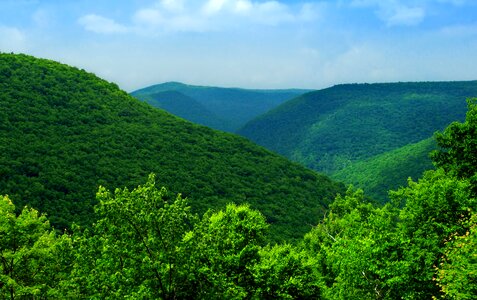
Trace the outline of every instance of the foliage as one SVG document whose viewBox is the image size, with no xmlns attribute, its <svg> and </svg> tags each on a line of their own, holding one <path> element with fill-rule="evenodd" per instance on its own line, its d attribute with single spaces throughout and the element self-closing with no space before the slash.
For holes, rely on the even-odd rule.
<svg viewBox="0 0 477 300">
<path fill-rule="evenodd" d="M 409 179 L 408 186 L 390 193 L 391 202 L 381 208 L 373 208 L 363 202 L 361 194 L 348 193 L 346 197 L 338 197 L 330 207 L 330 211 L 325 218 L 305 239 L 307 249 L 323 259 L 320 268 L 327 284 L 326 295 L 332 298 L 387 298 L 422 299 L 439 298 L 472 299 L 475 295 L 475 257 L 474 244 L 475 218 L 472 214 L 477 208 L 477 200 L 475 196 L 475 172 L 476 164 L 473 158 L 472 148 L 477 137 L 474 128 L 477 121 L 474 117 L 477 107 L 469 100 L 469 112 L 464 123 L 453 123 L 441 134 L 437 134 L 438 142 L 443 149 L 433 155 L 438 169 L 426 172 L 417 183 Z M 367 280 L 358 279 L 360 272 Z M 367 287 L 370 277 L 373 284 Z M 376 295 L 372 295 L 373 285 Z M 386 226 L 375 227 L 381 223 Z"/>
<path fill-rule="evenodd" d="M 471 218 L 465 226 L 469 229 L 462 235 L 453 234 L 446 244 L 443 262 L 440 263 L 437 269 L 437 277 L 436 279 L 446 298 L 451 299 L 474 299 L 477 294 L 477 215 L 474 213 Z"/>
<path fill-rule="evenodd" d="M 97 195 L 99 202 L 96 211 L 99 218 L 98 222 L 84 235 L 80 234 L 75 243 L 79 245 L 78 264 L 75 273 L 77 293 L 83 297 L 94 298 L 127 298 L 140 299 L 151 298 L 172 299 L 181 288 L 182 268 L 184 259 L 179 246 L 185 233 L 190 230 L 195 218 L 191 213 L 184 200 L 179 196 L 175 199 L 168 200 L 164 199 L 167 194 L 165 189 L 155 189 L 154 177 L 150 177 L 147 183 L 131 191 L 117 189 L 113 194 L 101 187 Z"/>
<path fill-rule="evenodd" d="M 263 215 L 245 205 L 230 204 L 223 210 L 215 212 L 209 211 L 200 220 L 190 213 L 190 208 L 180 196 L 173 200 L 167 200 L 164 188 L 157 189 L 152 175 L 146 184 L 131 191 L 117 189 L 114 195 L 102 188 L 97 195 L 100 201 L 96 209 L 100 217 L 90 230 L 76 232 L 74 242 L 76 259 L 70 282 L 65 285 L 65 295 L 71 298 L 114 299 L 118 298 L 141 299 L 232 299 L 269 298 L 278 296 L 282 298 L 315 298 L 319 293 L 319 275 L 314 267 L 314 259 L 290 245 L 264 246 L 268 226 Z"/>
<path fill-rule="evenodd" d="M 404 251 L 403 258 L 409 265 L 405 274 L 408 278 L 402 293 L 416 294 L 418 290 L 420 295 L 428 296 L 438 294 L 436 285 L 433 279 L 435 273 L 434 266 L 438 265 L 439 261 L 443 254 L 445 241 L 450 235 L 466 231 L 460 222 L 468 216 L 469 209 L 477 209 L 477 201 L 470 193 L 471 184 L 466 180 L 457 179 L 445 173 L 441 168 L 437 170 L 426 172 L 423 178 L 416 182 L 409 181 L 409 187 L 401 189 L 391 194 L 392 200 L 398 205 L 406 203 L 399 215 L 403 243 L 401 246 Z"/>
<path fill-rule="evenodd" d="M 201 214 L 209 210 L 223 207 L 230 202 L 240 204 L 249 203 L 252 208 L 261 210 L 271 224 L 272 240 L 299 239 L 315 221 L 342 186 L 321 175 L 317 174 L 253 144 L 245 139 L 184 121 L 135 99 L 112 84 L 99 79 L 95 76 L 65 65 L 24 55 L 0 54 L 0 155 L 0 194 L 8 194 L 17 207 L 28 205 L 48 214 L 51 222 L 56 228 L 68 228 L 73 221 L 82 226 L 94 222 L 95 192 L 100 185 L 110 189 L 117 187 L 135 188 L 150 173 L 155 173 L 160 181 L 173 194 L 181 193 L 188 198 L 194 212 Z"/>
<path fill-rule="evenodd" d="M 234 88 L 225 88 L 188 85 L 176 82 L 166 82 L 168 83 L 159 84 L 148 87 L 130 93 L 139 99 L 146 101 L 154 106 L 158 105 L 171 113 L 177 115 L 186 119 L 212 128 L 231 132 L 235 132 L 253 118 L 266 112 L 277 106 L 285 101 L 296 97 L 308 91 L 308 90 L 293 89 L 279 90 L 257 90 Z M 167 107 L 160 105 L 167 104 Z"/>
<path fill-rule="evenodd" d="M 0 299 L 33 299 L 56 298 L 60 295 L 61 283 L 66 280 L 69 274 L 71 259 L 70 255 L 71 247 L 71 241 L 68 235 L 57 236 L 44 215 L 40 215 L 36 210 L 25 207 L 17 217 L 14 212 L 15 207 L 9 198 L 5 196 L 0 199 Z"/>
<path fill-rule="evenodd" d="M 327 299 L 388 299 L 398 294 L 399 290 L 396 286 L 397 277 L 403 266 L 397 262 L 400 255 L 395 222 L 396 210 L 389 206 L 378 208 L 366 201 L 361 190 L 354 191 L 351 187 L 344 197 L 338 196 L 330 210 L 322 222 L 308 234 L 305 237 L 304 244 L 306 249 L 320 258 L 319 268 L 325 279 L 325 295 Z"/>
<path fill-rule="evenodd" d="M 362 192 L 350 189 L 344 197 L 338 196 L 323 221 L 306 236 L 304 242 L 305 248 L 319 258 L 319 267 L 326 283 L 323 294 L 329 299 L 428 299 L 440 296 L 439 287 L 435 284 L 436 268 L 444 254 L 445 242 L 451 235 L 465 232 L 466 228 L 461 222 L 467 218 L 469 210 L 477 208 L 477 202 L 469 193 L 470 182 L 449 176 L 441 169 L 434 171 L 429 171 L 417 182 L 409 181 L 408 186 L 391 193 L 392 201 L 382 207 L 376 207 L 366 201 Z"/>
<path fill-rule="evenodd" d="M 468 111 L 466 115 L 466 119 L 464 123 L 454 122 L 451 124 L 441 133 L 436 133 L 435 137 L 438 145 L 441 149 L 432 153 L 432 157 L 437 167 L 441 167 L 461 178 L 468 178 L 477 183 L 476 171 L 477 173 L 477 140 L 475 137 L 477 134 L 477 98 L 468 99 Z"/>
<path fill-rule="evenodd" d="M 215 213 L 209 212 L 205 214 L 201 222 L 196 225 L 193 231 L 187 234 L 184 239 L 184 250 L 190 259 L 188 275 L 185 280 L 200 299 L 238 299 L 251 297 L 254 291 L 254 279 L 252 271 L 253 266 L 260 260 L 259 252 L 260 246 L 264 243 L 267 226 L 265 219 L 258 211 L 253 211 L 247 206 L 237 206 L 230 203 L 224 210 Z"/>
<path fill-rule="evenodd" d="M 321 297 L 322 288 L 323 284 L 321 276 L 316 267 L 317 263 L 317 259 L 304 250 L 288 244 L 263 247 L 260 251 L 260 262 L 253 267 L 253 272 L 256 286 L 255 297 L 258 299 L 316 299 Z"/>
</svg>

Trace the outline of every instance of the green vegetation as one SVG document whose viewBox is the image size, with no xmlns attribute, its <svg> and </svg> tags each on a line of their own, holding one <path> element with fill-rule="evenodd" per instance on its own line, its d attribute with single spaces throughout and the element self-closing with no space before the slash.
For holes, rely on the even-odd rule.
<svg viewBox="0 0 477 300">
<path fill-rule="evenodd" d="M 62 282 L 67 279 L 71 271 L 73 258 L 68 250 L 71 244 L 71 240 L 66 234 L 57 236 L 44 215 L 40 215 L 36 210 L 26 207 L 16 216 L 15 207 L 9 198 L 5 196 L 0 198 L 0 299 L 28 299 L 61 298 L 57 292 Z"/>
<path fill-rule="evenodd" d="M 1 127 L 0 193 L 10 195 L 0 197 L 0 299 L 308 299 L 474 299 L 476 293 L 477 247 L 477 99 L 469 100 L 465 123 L 455 122 L 436 135 L 437 149 L 431 155 L 436 170 L 426 171 L 418 181 L 409 180 L 406 186 L 390 192 L 390 201 L 382 206 L 369 201 L 362 190 L 350 187 L 323 210 L 332 194 L 343 189 L 335 183 L 235 136 L 195 125 L 139 102 L 116 87 L 89 74 L 57 63 L 21 55 L 0 54 Z M 61 234 L 51 226 L 46 216 L 30 206 L 46 211 L 59 225 L 77 222 Z M 145 184 L 130 188 L 148 170 L 154 171 Z M 156 186 L 156 179 L 173 187 L 171 191 Z M 398 151 L 426 147 L 427 141 Z M 299 236 L 310 224 L 317 224 L 303 236 Z M 91 189 L 98 190 L 95 198 L 88 198 Z M 186 191 L 183 195 L 177 194 L 181 187 Z M 111 191 L 115 183 L 121 187 Z"/>
<path fill-rule="evenodd" d="M 469 110 L 465 123 L 454 123 L 436 137 L 439 148 L 434 154 L 436 170 L 427 171 L 417 182 L 410 180 L 407 186 L 390 193 L 392 200 L 383 206 L 376 206 L 367 201 L 362 191 L 351 188 L 343 195 L 337 196 L 325 216 L 299 243 L 270 245 L 266 242 L 269 225 L 262 214 L 246 205 L 229 204 L 221 210 L 207 211 L 200 219 L 181 196 L 173 197 L 163 188 L 157 189 L 152 174 L 146 183 L 132 190 L 118 189 L 113 193 L 101 186 L 97 195 L 98 203 L 95 208 L 98 220 L 88 229 L 74 228 L 73 234 L 55 235 L 45 218 L 27 207 L 16 217 L 12 202 L 5 196 L 0 203 L 0 261 L 0 297 L 5 299 L 28 298 L 107 299 L 127 298 L 138 299 L 369 299 L 474 299 L 476 291 L 476 242 L 477 200 L 475 196 L 477 169 L 472 153 L 477 152 L 477 100 L 469 102 Z M 459 155 L 457 149 L 468 155 Z"/>
<path fill-rule="evenodd" d="M 163 108 L 169 112 L 185 119 L 205 125 L 212 128 L 230 132 L 234 132 L 244 125 L 245 123 L 277 106 L 285 101 L 296 97 L 308 91 L 308 90 L 291 89 L 283 90 L 255 90 L 235 88 L 228 88 L 197 86 L 182 84 L 175 81 L 151 86 L 132 92 L 132 95 L 153 105 Z M 195 101 L 202 106 L 199 110 L 195 103 L 192 107 L 188 107 L 191 101 Z M 183 98 L 187 95 L 188 99 Z"/>
<path fill-rule="evenodd" d="M 276 240 L 298 238 L 307 231 L 342 187 L 324 176 L 317 174 L 234 135 L 223 133 L 187 122 L 137 100 L 121 90 L 115 85 L 104 81 L 91 74 L 54 62 L 22 55 L 0 54 L 0 163 L 0 194 L 7 194 L 19 209 L 27 205 L 47 214 L 51 223 L 58 229 L 68 228 L 73 221 L 81 225 L 90 224 L 94 221 L 95 192 L 100 184 L 108 188 L 137 186 L 151 173 L 155 173 L 159 181 L 174 194 L 181 193 L 188 198 L 194 211 L 202 214 L 210 208 L 221 208 L 232 201 L 238 204 L 249 203 L 252 208 L 261 210 L 271 225 L 272 238 Z"/>
<path fill-rule="evenodd" d="M 429 153 L 437 148 L 434 139 L 430 138 L 414 144 L 409 144 L 400 148 L 383 153 L 370 158 L 352 163 L 348 166 L 332 175 L 332 178 L 355 186 L 364 189 L 366 193 L 374 199 L 382 201 L 388 199 L 388 193 L 389 189 L 396 189 L 406 185 L 408 176 L 415 179 L 420 177 L 425 170 L 429 170 L 433 168 Z"/>
<path fill-rule="evenodd" d="M 330 88 L 309 93 L 285 103 L 245 125 L 238 133 L 265 147 L 313 169 L 358 183 L 364 182 L 361 175 L 352 173 L 354 169 L 360 173 L 364 164 L 371 163 L 370 173 L 378 164 L 383 165 L 381 154 L 422 141 L 432 136 L 435 131 L 442 130 L 454 120 L 463 120 L 466 108 L 465 98 L 477 96 L 477 81 L 468 82 L 431 82 L 409 83 L 361 84 L 338 85 Z M 389 182 L 400 184 L 409 177 L 419 173 L 423 163 L 419 163 L 415 169 L 411 168 L 407 174 L 400 168 L 388 170 L 375 170 L 375 178 L 383 178 L 377 182 L 370 182 L 372 186 L 362 186 L 376 195 L 382 195 L 384 190 L 390 189 Z M 428 161 L 427 153 L 420 158 L 415 157 L 415 161 Z M 371 162 L 375 157 L 378 162 Z M 385 173 L 380 177 L 376 175 Z M 398 153 L 388 154 L 393 156 Z"/>
</svg>

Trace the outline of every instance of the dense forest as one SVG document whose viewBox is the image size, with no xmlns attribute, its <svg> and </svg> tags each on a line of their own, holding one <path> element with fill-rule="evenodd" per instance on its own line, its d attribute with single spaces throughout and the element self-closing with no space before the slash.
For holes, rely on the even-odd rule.
<svg viewBox="0 0 477 300">
<path fill-rule="evenodd" d="M 130 93 L 137 98 L 145 101 L 153 106 L 162 108 L 171 113 L 187 120 L 195 122 L 212 128 L 229 132 L 235 132 L 249 121 L 258 116 L 263 114 L 282 103 L 309 91 L 300 89 L 268 90 L 258 90 L 235 88 L 211 87 L 189 85 L 177 82 L 166 82 L 168 83 L 159 84 L 148 87 Z"/>
<path fill-rule="evenodd" d="M 201 214 L 210 209 L 219 209 L 231 202 L 238 204 L 248 203 L 251 208 L 260 210 L 271 225 L 272 237 L 275 241 L 300 238 L 323 213 L 336 194 L 344 189 L 342 185 L 255 145 L 243 138 L 190 123 L 151 106 L 134 98 L 116 86 L 86 72 L 54 62 L 22 55 L 0 54 L 0 174 L 0 194 L 8 195 L 19 211 L 26 205 L 47 214 L 50 221 L 57 229 L 69 228 L 73 222 L 83 225 L 92 224 L 96 218 L 92 207 L 96 204 L 95 193 L 100 185 L 110 189 L 117 187 L 133 188 L 146 180 L 149 173 L 154 173 L 161 185 L 167 186 L 172 196 L 180 192 L 188 200 L 194 212 Z"/>
<path fill-rule="evenodd" d="M 474 299 L 477 294 L 477 98 L 468 99 L 466 118 L 452 123 L 433 137 L 369 159 L 366 164 L 381 168 L 399 168 L 392 163 L 411 163 L 427 150 L 434 169 L 424 172 L 417 181 L 410 180 L 402 187 L 389 192 L 390 200 L 383 204 L 368 198 L 362 190 L 350 186 L 346 189 L 325 176 L 317 174 L 234 135 L 220 132 L 180 119 L 136 99 L 93 74 L 51 61 L 24 55 L 0 54 L 0 148 L 0 295 L 1 299 L 386 299 Z M 364 167 L 357 163 L 349 166 L 360 170 Z"/>
<path fill-rule="evenodd" d="M 436 170 L 428 171 L 417 182 L 409 181 L 407 187 L 391 192 L 391 201 L 383 206 L 376 206 L 366 200 L 362 191 L 349 188 L 345 194 L 337 196 L 326 215 L 302 240 L 294 244 L 280 243 L 272 245 L 266 243 L 268 226 L 262 214 L 246 205 L 229 204 L 221 210 L 207 212 L 200 217 L 193 213 L 182 196 L 170 197 L 165 189 L 157 187 L 152 174 L 146 183 L 134 189 L 117 189 L 112 192 L 103 187 L 99 188 L 95 210 L 98 219 L 88 230 L 73 226 L 73 231 L 59 234 L 51 228 L 47 218 L 27 206 L 17 216 L 14 205 L 7 196 L 0 200 L 0 245 L 1 249 L 0 290 L 2 298 L 109 299 L 125 298 L 140 299 L 381 299 L 475 299 L 477 274 L 477 198 L 477 99 L 469 100 L 469 110 L 465 123 L 454 123 L 435 137 L 440 150 L 432 154 Z"/>
<path fill-rule="evenodd" d="M 382 156 L 386 153 L 431 138 L 435 131 L 442 130 L 453 121 L 464 119 L 466 108 L 465 99 L 477 96 L 477 80 L 466 82 L 421 82 L 369 84 L 345 84 L 309 93 L 285 103 L 245 125 L 238 133 L 267 148 L 313 169 L 323 172 L 336 178 L 348 180 L 382 199 L 388 189 L 397 187 L 406 181 L 409 176 L 414 176 L 423 171 L 423 164 L 417 164 L 407 172 L 402 168 L 387 169 Z M 413 155 L 421 152 L 422 157 L 414 157 L 415 161 L 429 161 L 426 151 L 416 151 Z M 364 179 L 361 173 L 363 169 L 371 170 L 369 174 L 381 174 L 373 178 Z M 404 155 L 410 151 L 404 149 L 398 153 Z M 387 154 L 396 157 L 397 152 Z M 367 181 L 375 181 L 366 186 Z M 405 155 L 401 160 L 408 160 Z M 375 169 L 380 166 L 385 169 Z"/>
</svg>

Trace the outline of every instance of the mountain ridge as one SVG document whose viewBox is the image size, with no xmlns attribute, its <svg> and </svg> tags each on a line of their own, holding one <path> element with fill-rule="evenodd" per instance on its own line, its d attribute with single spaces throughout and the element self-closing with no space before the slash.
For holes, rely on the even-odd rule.
<svg viewBox="0 0 477 300">
<path fill-rule="evenodd" d="M 343 190 L 343 186 L 322 175 L 318 174 L 250 142 L 244 138 L 191 123 L 140 101 L 118 88 L 116 84 L 107 82 L 90 73 L 52 61 L 25 55 L 7 54 L 1 53 L 0 58 L 0 98 L 2 109 L 0 113 L 0 194 L 7 194 L 20 210 L 25 204 L 48 214 L 50 221 L 58 228 L 68 227 L 74 222 L 84 226 L 94 222 L 95 193 L 100 185 L 109 188 L 138 186 L 151 173 L 155 173 L 158 184 L 168 187 L 171 197 L 178 193 L 188 198 L 193 210 L 201 214 L 209 209 L 219 209 L 231 202 L 249 204 L 263 213 L 271 225 L 271 231 L 276 240 L 296 239 L 309 230 L 309 224 L 315 224 L 335 195 Z"/>
<path fill-rule="evenodd" d="M 173 91 L 179 92 L 197 101 L 220 119 L 226 122 L 221 126 L 217 126 L 214 120 L 210 123 L 205 122 L 204 125 L 217 129 L 230 132 L 234 132 L 248 121 L 286 101 L 310 90 L 292 89 L 279 89 L 275 90 L 261 89 L 227 88 L 222 87 L 190 85 L 178 82 L 168 82 L 154 85 L 134 91 L 130 94 L 143 101 L 151 101 L 151 94 L 157 94 L 158 92 Z M 171 113 L 185 118 L 184 110 L 170 110 Z"/>
<path fill-rule="evenodd" d="M 477 95 L 477 81 L 453 81 L 451 82 L 411 82 L 364 84 L 344 84 L 317 91 L 310 92 L 286 102 L 249 122 L 237 132 L 255 142 L 269 149 L 311 168 L 331 175 L 356 162 L 426 139 L 436 131 L 444 129 L 451 122 L 464 119 L 466 110 L 466 98 Z"/>
</svg>

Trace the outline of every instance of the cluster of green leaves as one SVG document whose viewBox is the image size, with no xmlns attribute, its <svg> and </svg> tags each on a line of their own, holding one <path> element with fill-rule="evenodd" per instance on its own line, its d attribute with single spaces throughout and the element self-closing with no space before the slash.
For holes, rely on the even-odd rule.
<svg viewBox="0 0 477 300">
<path fill-rule="evenodd" d="M 464 119 L 466 108 L 464 99 L 477 96 L 477 81 L 467 82 L 432 82 L 365 84 L 346 84 L 308 93 L 285 103 L 248 123 L 238 133 L 265 147 L 316 170 L 332 175 L 342 170 L 336 177 L 350 179 L 357 183 L 369 183 L 360 174 L 363 168 L 353 164 L 361 161 L 363 166 L 368 162 L 370 169 L 378 167 L 386 167 L 381 154 L 428 139 L 438 130 L 442 130 L 453 121 Z M 392 168 L 388 170 L 374 170 L 383 175 L 372 177 L 379 178 L 369 182 L 371 186 L 359 186 L 376 193 L 376 185 L 383 185 L 377 189 L 380 194 L 396 186 L 387 185 L 399 176 L 397 181 L 404 182 L 410 176 L 419 174 L 422 164 L 418 164 L 407 173 L 398 168 Z M 427 152 L 415 159 L 428 161 Z M 375 157 L 379 162 L 379 166 L 374 161 L 367 161 Z M 401 154 L 406 155 L 404 149 Z"/>
<path fill-rule="evenodd" d="M 221 208 L 231 201 L 238 204 L 249 203 L 252 208 L 260 210 L 271 224 L 272 238 L 277 240 L 298 238 L 308 231 L 311 225 L 343 187 L 324 176 L 317 174 L 268 151 L 238 136 L 220 132 L 182 120 L 136 99 L 109 83 L 83 71 L 51 61 L 38 59 L 26 55 L 0 54 L 0 159 L 0 194 L 8 194 L 18 208 L 28 205 L 48 215 L 50 221 L 58 229 L 67 228 L 74 222 L 83 225 L 94 222 L 95 193 L 100 185 L 108 188 L 137 186 L 151 173 L 155 173 L 162 184 L 168 187 L 172 195 L 180 192 L 189 199 L 194 212 L 203 213 L 211 208 Z"/>
<path fill-rule="evenodd" d="M 159 84 L 148 87 L 130 93 L 139 99 L 143 100 L 154 106 L 162 108 L 173 114 L 188 120 L 216 129 L 230 132 L 234 132 L 254 118 L 276 107 L 282 103 L 309 91 L 307 90 L 293 89 L 277 90 L 257 90 L 234 88 L 226 88 L 188 85 L 176 82 L 166 82 L 168 83 Z"/>
<path fill-rule="evenodd" d="M 18 216 L 14 213 L 15 207 L 9 198 L 5 196 L 0 199 L 0 299 L 32 299 L 61 298 L 59 290 L 70 274 L 72 268 L 71 244 L 71 240 L 67 234 L 58 236 L 52 228 L 44 215 L 39 215 L 38 211 L 25 207 Z"/>
<path fill-rule="evenodd" d="M 465 226 L 468 230 L 461 235 L 456 234 L 446 241 L 446 245 L 444 254 L 444 258 L 437 269 L 438 273 L 436 279 L 444 294 L 450 299 L 474 299 L 477 294 L 477 214 L 474 212 L 471 218 Z"/>
</svg>

